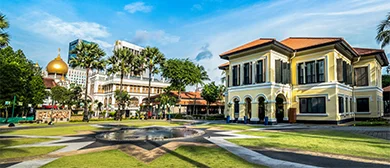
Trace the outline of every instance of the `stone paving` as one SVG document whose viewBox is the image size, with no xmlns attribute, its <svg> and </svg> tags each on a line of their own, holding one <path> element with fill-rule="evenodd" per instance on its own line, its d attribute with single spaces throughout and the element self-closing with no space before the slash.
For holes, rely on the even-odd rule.
<svg viewBox="0 0 390 168">
<path fill-rule="evenodd" d="M 235 131 L 230 131 L 226 132 L 221 132 L 217 134 L 226 135 L 224 136 L 215 136 L 208 138 L 209 141 L 219 146 L 240 157 L 251 163 L 262 165 L 270 167 L 276 167 L 281 168 L 279 167 L 300 168 L 313 168 L 317 166 L 312 166 L 308 165 L 285 161 L 280 160 L 271 158 L 264 155 L 256 152 L 244 147 L 237 145 L 226 140 L 225 139 L 247 138 L 263 138 L 265 137 L 251 136 L 247 135 L 235 134 Z M 228 135 L 228 137 L 225 136 Z"/>
</svg>

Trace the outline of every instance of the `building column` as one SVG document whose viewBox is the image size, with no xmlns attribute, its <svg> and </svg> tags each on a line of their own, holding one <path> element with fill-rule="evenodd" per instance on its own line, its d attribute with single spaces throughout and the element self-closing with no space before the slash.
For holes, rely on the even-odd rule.
<svg viewBox="0 0 390 168">
<path fill-rule="evenodd" d="M 257 122 L 259 121 L 258 110 L 258 103 L 257 101 L 253 101 L 251 106 L 252 106 L 251 116 L 250 121 L 253 122 Z"/>
<path fill-rule="evenodd" d="M 239 116 L 238 121 L 244 121 L 245 112 L 246 110 L 245 103 L 240 102 L 239 105 Z"/>
</svg>

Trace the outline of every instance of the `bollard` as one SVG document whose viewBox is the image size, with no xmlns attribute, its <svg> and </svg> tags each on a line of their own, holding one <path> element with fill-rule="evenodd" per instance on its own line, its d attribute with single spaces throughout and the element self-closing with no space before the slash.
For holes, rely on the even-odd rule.
<svg viewBox="0 0 390 168">
<path fill-rule="evenodd" d="M 268 125 L 268 116 L 266 116 L 264 120 L 264 125 Z"/>
<path fill-rule="evenodd" d="M 229 114 L 226 118 L 226 123 L 229 124 L 230 122 L 230 118 Z"/>
</svg>

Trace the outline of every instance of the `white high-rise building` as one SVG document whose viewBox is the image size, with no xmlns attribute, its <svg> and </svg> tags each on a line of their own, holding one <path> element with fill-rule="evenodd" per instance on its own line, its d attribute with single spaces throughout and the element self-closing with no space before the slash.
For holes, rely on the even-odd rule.
<svg viewBox="0 0 390 168">
<path fill-rule="evenodd" d="M 82 86 L 82 88 L 84 88 L 86 83 L 86 69 L 78 68 L 69 68 L 67 75 L 67 79 L 71 82 L 69 83 L 74 83 Z"/>
</svg>

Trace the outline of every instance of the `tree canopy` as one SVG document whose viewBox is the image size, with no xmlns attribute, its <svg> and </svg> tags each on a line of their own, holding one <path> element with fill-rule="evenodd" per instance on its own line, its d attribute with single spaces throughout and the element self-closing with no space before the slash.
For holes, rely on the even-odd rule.
<svg viewBox="0 0 390 168">
<path fill-rule="evenodd" d="M 86 43 L 82 42 L 76 46 L 76 48 L 70 51 L 70 54 L 76 54 L 76 57 L 72 58 L 70 61 L 70 66 L 74 68 L 77 67 L 85 68 L 86 70 L 86 80 L 84 101 L 87 102 L 88 92 L 89 72 L 92 70 L 102 70 L 106 67 L 106 62 L 103 58 L 106 54 L 99 46 L 98 44 L 94 43 Z M 84 114 L 83 121 L 89 121 L 88 114 L 88 108 L 86 104 L 84 107 Z"/>
<path fill-rule="evenodd" d="M 16 96 L 18 102 L 22 102 L 26 106 L 29 104 L 35 105 L 43 103 L 43 100 L 46 94 L 44 83 L 40 73 L 41 71 L 40 67 L 36 66 L 32 61 L 28 60 L 24 54 L 21 50 L 14 51 L 11 47 L 7 47 L 0 50 L 0 104 L 4 104 L 5 101 L 9 101 L 13 100 L 13 97 Z"/>
<path fill-rule="evenodd" d="M 211 103 L 215 103 L 217 100 L 221 100 L 222 98 L 223 92 L 225 91 L 225 87 L 222 85 L 218 86 L 214 83 L 216 82 L 212 82 L 208 84 L 205 84 L 201 93 L 201 95 L 203 98 L 203 99 L 207 101 L 207 116 L 209 113 L 209 107 Z"/>
<path fill-rule="evenodd" d="M 381 48 L 383 48 L 388 45 L 390 44 L 390 12 L 389 12 L 385 19 L 381 21 L 377 28 L 377 34 L 376 38 L 377 42 L 381 44 Z"/>
</svg>

